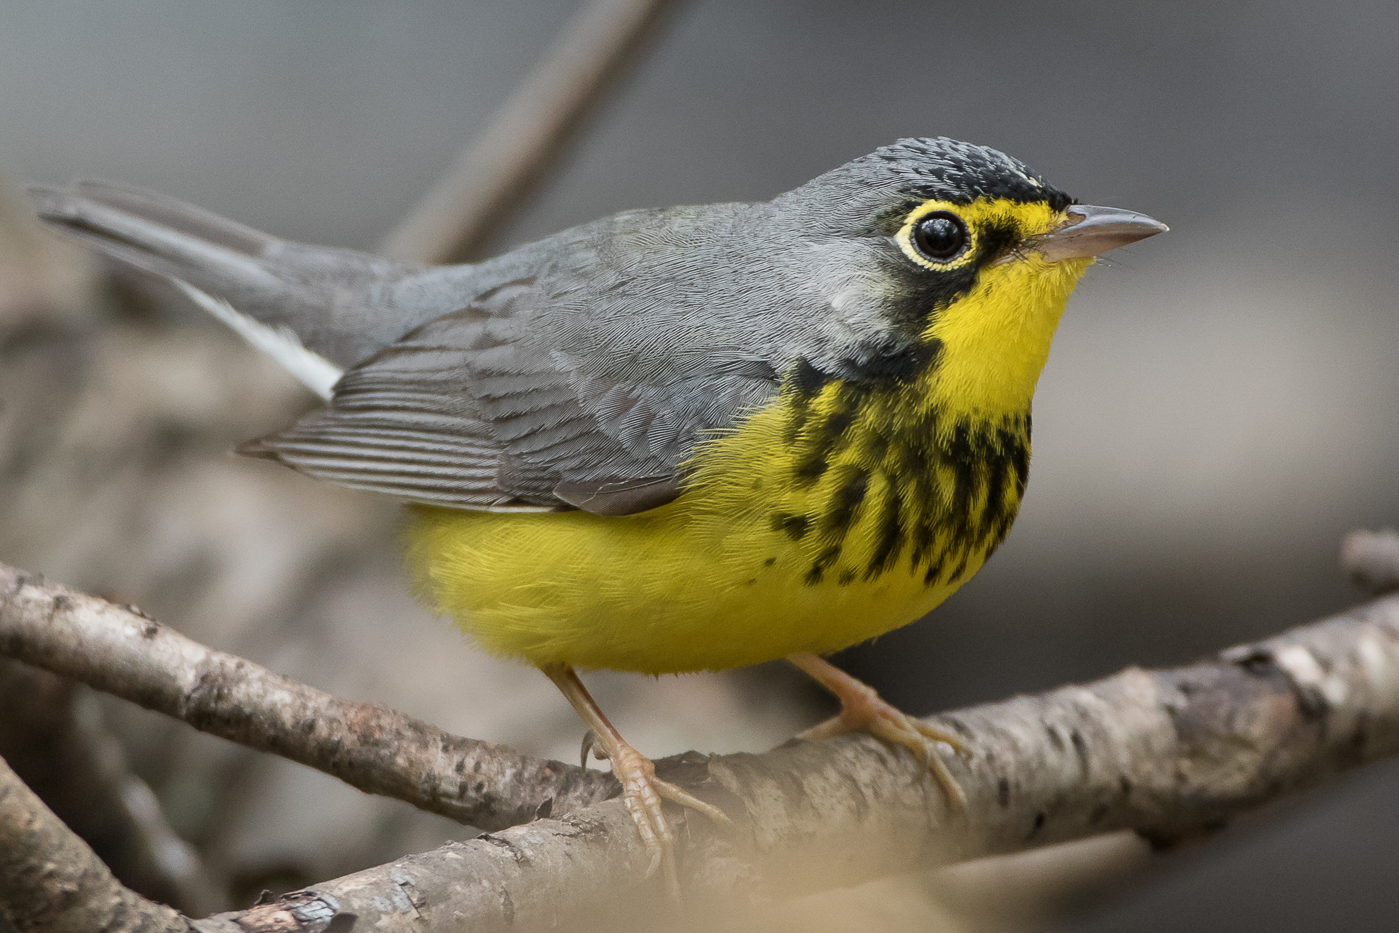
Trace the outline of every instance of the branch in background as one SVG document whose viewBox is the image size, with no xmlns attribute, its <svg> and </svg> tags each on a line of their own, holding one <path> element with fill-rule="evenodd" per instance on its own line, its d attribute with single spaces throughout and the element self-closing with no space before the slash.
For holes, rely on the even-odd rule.
<svg viewBox="0 0 1399 933">
<path fill-rule="evenodd" d="M 1341 552 L 1341 560 L 1343 567 L 1357 587 L 1377 595 L 1399 590 L 1399 533 L 1393 530 L 1369 531 L 1354 531 L 1343 540 Z"/>
<path fill-rule="evenodd" d="M 76 696 L 73 683 L 15 661 L 0 660 L 0 755 L 97 853 L 123 882 L 149 897 L 200 917 L 226 905 L 195 851 L 172 831 L 147 784 L 130 771 L 124 749 L 91 715 L 93 695 Z"/>
<path fill-rule="evenodd" d="M 498 109 L 484 131 L 460 156 L 448 175 L 434 186 L 407 217 L 380 245 L 380 252 L 391 258 L 432 263 L 464 262 L 476 259 L 488 240 L 543 180 L 622 70 L 637 57 L 674 0 L 592 0 L 564 29 L 542 60 Z"/>
<path fill-rule="evenodd" d="M 859 734 L 823 743 L 790 743 L 763 755 L 687 756 L 658 763 L 661 774 L 725 808 L 741 825 L 727 830 L 680 813 L 682 876 L 690 919 L 919 869 L 1130 828 L 1162 846 L 1208 833 L 1240 814 L 1339 772 L 1399 752 L 1399 596 L 1387 597 L 1342 615 L 1181 668 L 1152 672 L 1130 669 L 1105 680 L 937 716 L 938 725 L 966 737 L 974 758 L 948 762 L 970 800 L 965 817 L 948 812 L 944 798 L 914 757 Z M 343 928 L 530 930 L 584 918 L 611 927 L 637 919 L 655 926 L 661 885 L 644 877 L 648 856 L 621 801 L 611 800 L 552 819 L 542 819 L 310 887 L 263 906 L 196 922 L 197 930 L 233 933 L 321 931 L 344 914 Z M 47 607 L 65 628 L 69 608 L 41 600 L 54 590 L 12 580 L 8 596 L 0 600 L 0 650 L 19 654 L 43 619 L 15 627 L 10 618 Z M 141 619 L 153 631 L 154 653 L 171 633 Z M 104 657 L 85 661 L 95 677 Z M 260 746 L 276 751 L 284 738 Z M 182 650 L 206 650 L 181 640 Z M 440 784 L 443 774 L 419 777 Z"/>
<path fill-rule="evenodd" d="M 0 758 L 0 913 L 4 913 L 21 933 L 88 933 L 99 930 L 109 933 L 189 933 L 192 924 L 173 909 L 142 898 L 122 886 L 89 847 L 70 831 Z"/>
<path fill-rule="evenodd" d="M 461 738 L 379 705 L 342 700 L 273 673 L 241 658 L 211 650 L 134 611 L 38 580 L 0 563 L 0 653 L 184 721 L 202 731 L 324 771 L 366 792 L 404 800 L 420 808 L 487 830 L 519 824 L 542 814 L 566 812 L 611 797 L 618 787 L 610 775 L 522 755 L 504 746 Z"/>
</svg>

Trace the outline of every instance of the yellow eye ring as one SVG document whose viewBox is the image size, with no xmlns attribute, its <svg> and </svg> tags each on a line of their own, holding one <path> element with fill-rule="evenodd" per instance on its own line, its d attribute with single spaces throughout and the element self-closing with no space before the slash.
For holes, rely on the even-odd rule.
<svg viewBox="0 0 1399 933">
<path fill-rule="evenodd" d="M 902 251 L 912 260 L 927 269 L 944 270 L 958 267 L 970 262 L 975 250 L 976 239 L 973 231 L 953 205 L 940 201 L 928 201 L 910 214 L 895 238 Z"/>
</svg>

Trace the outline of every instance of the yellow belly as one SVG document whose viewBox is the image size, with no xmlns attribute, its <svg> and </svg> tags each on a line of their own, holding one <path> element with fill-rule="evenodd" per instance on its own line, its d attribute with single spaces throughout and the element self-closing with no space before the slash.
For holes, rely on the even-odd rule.
<svg viewBox="0 0 1399 933">
<path fill-rule="evenodd" d="M 925 584 L 924 574 L 904 565 L 868 581 L 859 576 L 842 584 L 838 572 L 816 585 L 808 582 L 811 556 L 798 542 L 753 520 L 728 520 L 685 498 L 635 517 L 601 517 L 582 512 L 491 514 L 414 506 L 408 536 L 410 568 L 432 602 L 487 651 L 539 665 L 554 663 L 656 674 L 747 666 L 803 651 L 830 653 L 916 620 L 941 602 L 981 565 L 981 555 L 970 560 L 958 582 Z"/>
</svg>

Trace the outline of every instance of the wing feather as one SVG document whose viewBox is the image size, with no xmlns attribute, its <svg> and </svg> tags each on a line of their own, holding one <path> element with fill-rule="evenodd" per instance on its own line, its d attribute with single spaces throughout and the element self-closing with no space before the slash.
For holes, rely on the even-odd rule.
<svg viewBox="0 0 1399 933">
<path fill-rule="evenodd" d="M 387 492 L 417 502 L 467 509 L 544 510 L 579 508 L 613 516 L 652 508 L 669 501 L 683 490 L 682 460 L 704 431 L 732 423 L 741 408 L 735 401 L 776 392 L 776 371 L 750 360 L 728 365 L 725 378 L 741 387 L 707 393 L 701 358 L 696 372 L 676 371 L 675 365 L 697 365 L 692 351 L 664 363 L 641 335 L 623 359 L 634 364 L 615 373 L 584 372 L 578 361 L 588 352 L 586 314 L 567 308 L 569 296 L 549 295 L 530 277 L 492 288 L 460 310 L 425 323 L 343 374 L 327 407 L 311 413 L 286 430 L 256 442 L 246 452 L 275 459 L 311 475 L 358 488 Z M 663 404 L 668 391 L 682 392 L 687 413 Z"/>
</svg>

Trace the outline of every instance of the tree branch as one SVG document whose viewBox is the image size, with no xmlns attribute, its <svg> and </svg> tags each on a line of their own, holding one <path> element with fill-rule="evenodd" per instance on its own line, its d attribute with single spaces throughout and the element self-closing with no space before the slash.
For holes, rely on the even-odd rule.
<svg viewBox="0 0 1399 933">
<path fill-rule="evenodd" d="M 860 734 L 822 743 L 793 742 L 762 755 L 688 756 L 659 762 L 659 773 L 726 809 L 741 825 L 727 830 L 683 813 L 680 851 L 689 917 L 710 908 L 728 910 L 922 868 L 1131 828 L 1161 846 L 1210 832 L 1242 813 L 1341 771 L 1399 751 L 1399 596 L 1390 596 L 1327 620 L 1178 669 L 1150 672 L 1134 668 L 1094 683 L 936 716 L 937 724 L 965 736 L 975 757 L 948 763 L 970 799 L 966 817 L 948 813 L 944 798 L 913 756 Z M 271 904 L 196 922 L 197 930 L 244 933 L 351 928 L 529 930 L 587 918 L 605 924 L 654 919 L 663 906 L 658 882 L 644 878 L 648 857 L 620 800 L 609 801 L 311 886 Z M 60 619 L 70 608 L 42 602 L 54 589 L 12 582 L 0 604 L 0 651 L 19 654 L 35 624 L 16 628 L 10 618 L 49 609 Z M 305 718 L 261 725 L 286 729 Z M 176 637 L 145 619 L 159 638 Z M 259 746 L 278 751 L 284 738 Z"/>
<path fill-rule="evenodd" d="M 58 820 L 42 801 L 20 781 L 4 760 L 0 758 L 0 913 L 6 914 L 20 933 L 88 933 L 99 930 L 109 933 L 190 933 L 192 924 L 173 909 L 149 901 L 123 887 L 87 845 Z"/>
<path fill-rule="evenodd" d="M 380 252 L 391 258 L 434 263 L 472 261 L 518 205 L 538 186 L 614 80 L 643 47 L 674 0 L 592 0 L 566 27 L 538 65 L 497 110 L 484 131 L 460 156 L 450 172 L 432 188 L 407 217 L 380 245 Z"/>
<path fill-rule="evenodd" d="M 617 784 L 609 775 L 522 755 L 504 746 L 461 738 L 382 706 L 343 700 L 272 673 L 248 661 L 204 647 L 139 613 L 32 577 L 0 563 L 0 653 L 184 721 L 202 731 L 321 770 L 366 792 L 404 800 L 418 807 L 484 829 L 498 829 L 598 802 L 616 793 Z"/>
<path fill-rule="evenodd" d="M 177 836 L 166 821 L 149 786 L 130 770 L 123 746 L 96 721 L 92 694 L 79 695 L 72 682 L 4 657 L 0 662 L 0 755 L 55 813 L 84 839 L 123 882 L 144 895 L 199 916 L 227 906 L 195 850 Z"/>
</svg>

